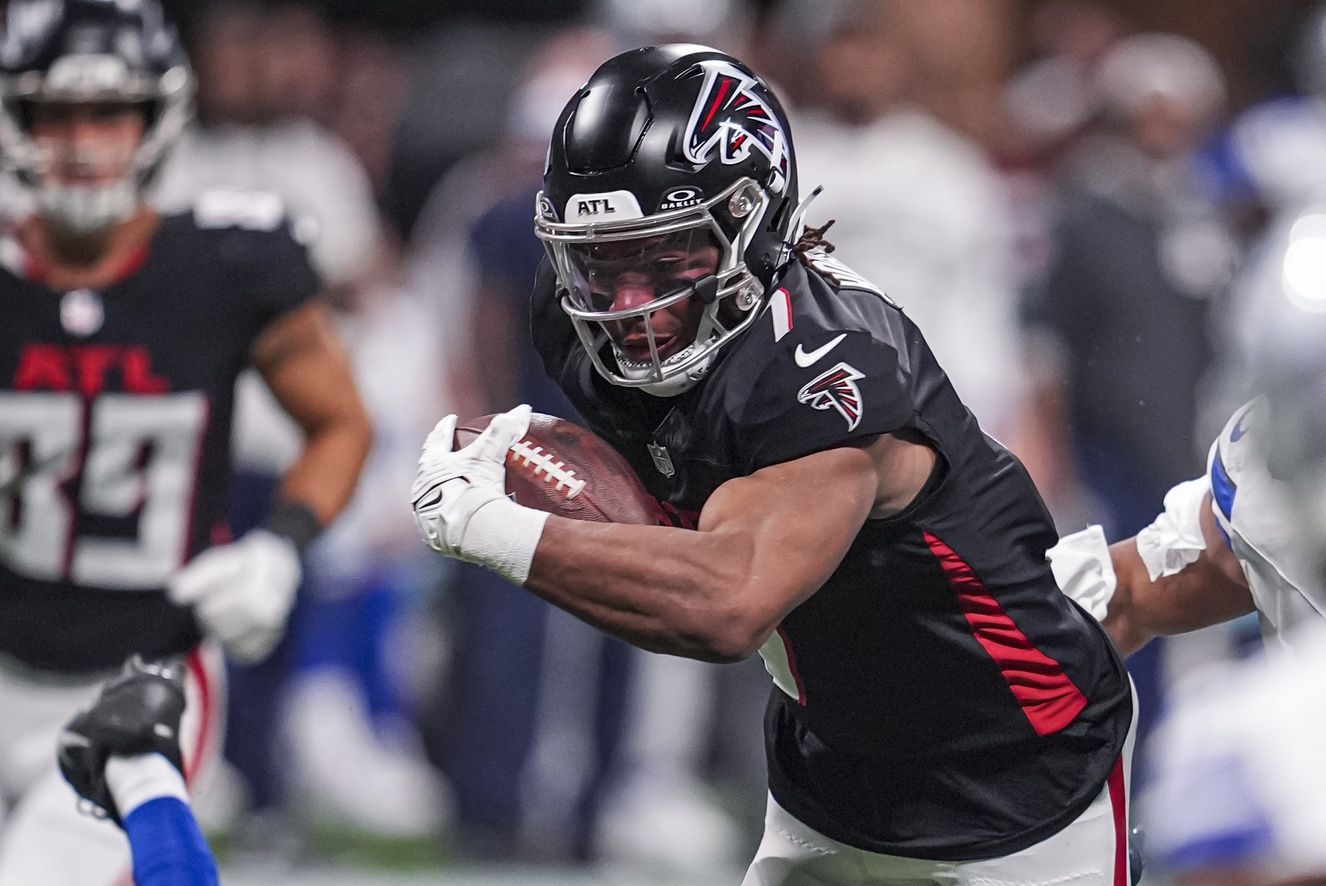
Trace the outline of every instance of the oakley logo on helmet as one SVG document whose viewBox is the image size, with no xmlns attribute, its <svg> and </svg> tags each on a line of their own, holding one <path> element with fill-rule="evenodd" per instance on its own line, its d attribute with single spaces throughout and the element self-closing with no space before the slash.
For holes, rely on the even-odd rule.
<svg viewBox="0 0 1326 886">
<path fill-rule="evenodd" d="M 847 422 L 851 431 L 859 425 L 863 410 L 861 393 L 855 381 L 864 377 L 862 373 L 845 362 L 840 363 L 818 376 L 799 391 L 797 396 L 799 402 L 806 403 L 816 410 L 835 409 Z"/>
<path fill-rule="evenodd" d="M 789 159 L 786 135 L 770 107 L 755 91 L 760 82 L 731 65 L 721 62 L 704 65 L 705 78 L 690 118 L 684 143 L 684 154 L 689 161 L 700 166 L 708 165 L 716 155 L 724 165 L 738 164 L 748 158 L 752 149 L 758 150 L 766 156 L 775 174 L 768 187 L 775 193 L 782 193 L 787 184 Z"/>
<path fill-rule="evenodd" d="M 701 204 L 704 199 L 702 191 L 697 188 L 687 186 L 674 188 L 665 193 L 657 211 L 661 212 L 684 208 Z"/>
</svg>

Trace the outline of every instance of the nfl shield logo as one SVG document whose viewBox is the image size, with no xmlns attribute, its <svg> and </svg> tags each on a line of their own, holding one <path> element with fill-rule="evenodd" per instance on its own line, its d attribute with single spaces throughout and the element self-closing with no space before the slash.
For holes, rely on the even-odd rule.
<svg viewBox="0 0 1326 886">
<path fill-rule="evenodd" d="M 80 337 L 87 337 L 98 331 L 104 323 L 104 307 L 100 296 L 91 290 L 79 289 L 68 292 L 62 297 L 60 305 L 60 316 L 63 327 L 69 334 Z"/>
<path fill-rule="evenodd" d="M 666 447 L 650 442 L 647 447 L 656 468 L 661 473 L 666 477 L 672 477 L 675 473 L 675 468 Z"/>
</svg>

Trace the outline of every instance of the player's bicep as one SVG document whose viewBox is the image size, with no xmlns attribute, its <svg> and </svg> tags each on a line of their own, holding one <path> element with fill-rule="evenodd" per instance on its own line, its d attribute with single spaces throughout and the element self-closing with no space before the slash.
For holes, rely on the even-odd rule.
<svg viewBox="0 0 1326 886">
<path fill-rule="evenodd" d="M 873 508 L 878 483 L 874 463 L 868 451 L 853 446 L 826 450 L 759 470 L 750 476 L 730 480 L 713 493 L 700 515 L 699 530 L 711 533 L 730 546 L 733 553 L 748 564 L 748 574 L 742 586 L 745 602 L 766 632 L 771 632 L 788 612 L 820 588 L 838 566 Z"/>
<path fill-rule="evenodd" d="M 1176 574 L 1159 580 L 1160 592 L 1170 598 L 1168 606 L 1164 607 L 1167 617 L 1164 633 L 1182 633 L 1222 623 L 1255 611 L 1255 604 L 1245 579 L 1239 570 L 1238 579 L 1232 578 L 1220 563 L 1223 558 L 1219 552 L 1230 553 L 1222 547 L 1218 549 L 1207 548 L 1197 560 Z"/>
</svg>

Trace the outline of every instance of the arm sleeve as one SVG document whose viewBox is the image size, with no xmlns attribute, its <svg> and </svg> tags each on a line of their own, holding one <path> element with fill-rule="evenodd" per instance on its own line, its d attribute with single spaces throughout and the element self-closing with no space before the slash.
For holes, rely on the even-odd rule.
<svg viewBox="0 0 1326 886">
<path fill-rule="evenodd" d="M 213 857 L 189 805 L 182 776 L 165 757 L 154 753 L 129 757 L 113 756 L 106 764 L 106 780 L 117 807 L 124 812 L 123 826 L 131 844 L 135 886 L 217 886 L 218 877 Z"/>
<path fill-rule="evenodd" d="M 856 442 L 901 429 L 912 421 L 915 411 L 898 350 L 864 331 L 845 332 L 842 342 L 809 367 L 799 366 L 790 343 L 773 351 L 763 370 L 757 373 L 746 398 L 730 407 L 737 420 L 736 448 L 739 462 L 750 472 L 816 452 Z"/>
<path fill-rule="evenodd" d="M 190 807 L 177 797 L 167 796 L 150 800 L 134 809 L 123 821 L 132 848 L 134 883 L 138 886 L 219 886 L 219 879 L 214 859 Z"/>
</svg>

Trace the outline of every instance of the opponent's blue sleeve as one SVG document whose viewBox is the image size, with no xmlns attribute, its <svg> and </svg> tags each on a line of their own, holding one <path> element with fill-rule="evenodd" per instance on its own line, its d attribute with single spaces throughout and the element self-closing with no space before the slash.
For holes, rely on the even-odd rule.
<svg viewBox="0 0 1326 886">
<path fill-rule="evenodd" d="M 158 797 L 137 807 L 124 820 L 124 827 L 132 848 L 134 881 L 137 886 L 220 886 L 214 859 L 190 807 L 176 797 Z"/>
</svg>

